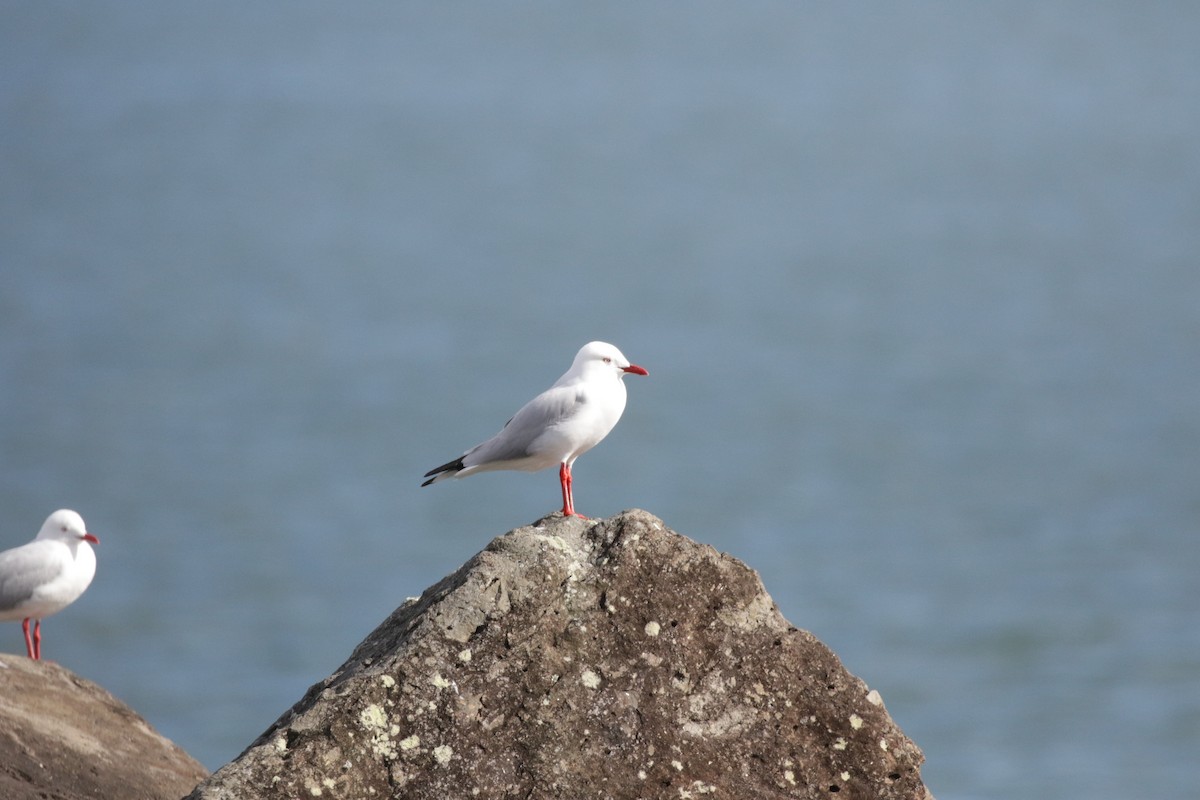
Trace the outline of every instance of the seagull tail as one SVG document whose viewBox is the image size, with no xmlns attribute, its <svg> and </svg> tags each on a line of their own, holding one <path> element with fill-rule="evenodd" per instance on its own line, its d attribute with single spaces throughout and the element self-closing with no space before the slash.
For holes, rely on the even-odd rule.
<svg viewBox="0 0 1200 800">
<path fill-rule="evenodd" d="M 429 479 L 425 481 L 420 486 L 427 486 L 443 478 L 455 477 L 459 471 L 464 470 L 463 457 L 459 457 L 428 472 L 423 476 Z"/>
</svg>

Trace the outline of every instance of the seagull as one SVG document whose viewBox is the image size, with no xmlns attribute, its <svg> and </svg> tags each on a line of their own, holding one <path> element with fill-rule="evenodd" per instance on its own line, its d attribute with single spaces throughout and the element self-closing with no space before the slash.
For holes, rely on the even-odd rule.
<svg viewBox="0 0 1200 800">
<path fill-rule="evenodd" d="M 34 540 L 24 545 L 0 552 L 0 621 L 23 620 L 22 626 L 29 659 L 41 659 L 41 620 L 62 610 L 81 596 L 91 583 L 96 570 L 96 556 L 90 544 L 99 544 L 98 538 L 87 531 L 83 519 L 75 511 L 65 509 L 56 511 L 48 517 Z M 35 620 L 32 638 L 30 632 L 30 619 Z"/>
<path fill-rule="evenodd" d="M 425 486 L 447 478 L 457 478 L 492 470 L 510 470 L 537 471 L 558 465 L 564 516 L 583 516 L 574 511 L 571 466 L 578 457 L 604 439 L 620 419 L 626 403 L 626 388 L 622 380 L 625 374 L 648 375 L 647 370 L 630 362 L 616 346 L 595 340 L 581 348 L 568 371 L 549 388 L 523 406 L 495 436 L 467 451 L 461 456 L 426 473 Z"/>
</svg>

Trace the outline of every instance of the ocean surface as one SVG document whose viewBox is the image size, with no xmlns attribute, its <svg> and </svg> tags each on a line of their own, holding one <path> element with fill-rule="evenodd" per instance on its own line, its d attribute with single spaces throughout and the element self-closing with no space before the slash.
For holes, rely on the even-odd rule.
<svg viewBox="0 0 1200 800">
<path fill-rule="evenodd" d="M 78 509 L 101 540 L 97 578 L 81 601 L 44 624 L 44 654 L 107 688 L 212 769 L 233 758 L 402 602 L 454 570 L 494 537 L 560 507 L 556 474 L 496 473 L 419 489 L 421 474 L 490 435 L 594 338 L 613 342 L 651 375 L 630 379 L 626 415 L 609 438 L 575 465 L 577 508 L 594 517 L 636 507 L 756 568 L 786 618 L 829 644 L 927 754 L 923 775 L 938 799 L 1194 797 L 1200 739 L 1200 5 L 1007 2 L 1003 4 L 682 3 L 5 3 L 0 35 L 0 548 L 24 543 L 56 507 Z M 4 624 L 0 651 L 23 654 L 19 625 Z"/>
</svg>

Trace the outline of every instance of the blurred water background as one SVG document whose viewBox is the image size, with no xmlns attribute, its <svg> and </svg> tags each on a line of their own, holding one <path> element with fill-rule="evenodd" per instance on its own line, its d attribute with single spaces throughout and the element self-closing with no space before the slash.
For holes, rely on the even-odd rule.
<svg viewBox="0 0 1200 800">
<path fill-rule="evenodd" d="M 492 474 L 420 490 L 420 475 L 494 432 L 520 404 L 555 380 L 586 340 L 609 339 L 651 375 L 628 379 L 630 403 L 616 432 L 576 465 L 576 504 L 593 517 L 637 506 L 756 568 L 787 619 L 823 639 L 874 689 L 928 758 L 922 774 L 938 799 L 1186 797 L 1194 793 L 1200 718 L 1200 6 L 1171 3 L 373 3 L 4 3 L 0 39 L 0 547 L 24 543 L 56 507 L 77 508 L 100 537 L 98 577 L 82 601 L 45 624 L 45 655 L 106 687 L 212 769 L 231 759 L 405 599 L 452 571 L 494 537 L 559 507 L 556 474 Z M 23 653 L 19 625 L 2 626 L 0 648 Z"/>
</svg>

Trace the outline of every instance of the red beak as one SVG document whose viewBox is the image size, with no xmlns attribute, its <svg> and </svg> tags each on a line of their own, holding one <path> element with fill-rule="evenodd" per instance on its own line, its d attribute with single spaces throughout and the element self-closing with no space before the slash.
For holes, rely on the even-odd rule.
<svg viewBox="0 0 1200 800">
<path fill-rule="evenodd" d="M 623 368 L 623 372 L 644 376 L 648 376 L 648 371 L 642 367 L 637 365 L 632 364 L 627 367 Z"/>
<path fill-rule="evenodd" d="M 85 533 L 82 538 L 85 541 L 95 544 L 99 544 L 99 539 L 94 535 L 90 533 Z"/>
</svg>

